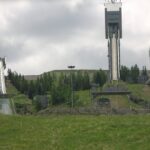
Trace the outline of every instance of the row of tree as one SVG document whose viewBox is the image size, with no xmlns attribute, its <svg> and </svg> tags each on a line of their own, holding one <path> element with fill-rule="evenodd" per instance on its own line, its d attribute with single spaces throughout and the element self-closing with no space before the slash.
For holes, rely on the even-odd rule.
<svg viewBox="0 0 150 150">
<path fill-rule="evenodd" d="M 101 87 L 106 83 L 107 79 L 106 71 L 100 70 L 96 71 L 92 74 L 88 72 L 78 71 L 70 71 L 70 73 L 45 73 L 37 78 L 37 80 L 33 80 L 29 81 L 25 79 L 25 77 L 20 74 L 16 73 L 18 72 L 12 72 L 9 68 L 8 73 L 8 78 L 17 89 L 22 93 L 26 95 L 31 99 L 38 95 L 50 95 L 51 99 L 53 105 L 55 105 L 63 103 L 69 103 L 71 98 L 71 94 L 72 90 L 77 91 L 82 90 L 86 90 L 91 88 L 91 83 L 95 83 L 101 86 Z M 121 80 L 126 81 L 137 83 L 140 73 L 139 66 L 135 65 L 130 68 L 129 68 L 125 66 L 121 66 L 120 74 L 121 76 Z M 143 69 L 141 73 L 142 76 L 147 76 L 147 71 L 146 67 L 143 67 Z"/>
<path fill-rule="evenodd" d="M 121 80 L 129 82 L 138 83 L 139 81 L 139 77 L 142 76 L 140 77 L 145 77 L 145 79 L 148 78 L 148 73 L 146 67 L 147 66 L 143 66 L 141 73 L 140 70 L 138 66 L 136 65 L 135 65 L 133 66 L 130 68 L 129 68 L 125 66 L 121 66 L 120 72 L 120 76 Z"/>
<path fill-rule="evenodd" d="M 87 72 L 77 71 L 71 72 L 71 70 L 69 74 L 62 73 L 59 75 L 56 73 L 45 73 L 37 78 L 37 80 L 33 80 L 29 81 L 25 79 L 25 77 L 20 74 L 13 72 L 9 69 L 8 72 L 8 79 L 11 80 L 12 84 L 22 93 L 28 95 L 28 97 L 32 99 L 37 95 L 51 95 L 52 103 L 53 104 L 68 103 L 68 102 L 71 98 L 70 99 L 71 95 L 72 88 L 74 91 L 85 90 L 90 89 L 91 85 L 91 83 L 95 83 L 101 85 L 99 86 L 103 86 L 106 83 L 107 79 L 106 73 L 103 70 L 95 71 L 93 75 L 89 75 L 89 73 Z"/>
</svg>

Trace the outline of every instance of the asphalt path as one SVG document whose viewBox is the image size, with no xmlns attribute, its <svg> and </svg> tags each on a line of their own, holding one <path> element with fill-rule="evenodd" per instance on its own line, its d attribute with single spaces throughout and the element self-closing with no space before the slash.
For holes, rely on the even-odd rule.
<svg viewBox="0 0 150 150">
<path fill-rule="evenodd" d="M 0 113 L 8 115 L 11 115 L 13 113 L 11 107 L 11 105 L 9 99 L 5 98 L 0 98 Z"/>
</svg>

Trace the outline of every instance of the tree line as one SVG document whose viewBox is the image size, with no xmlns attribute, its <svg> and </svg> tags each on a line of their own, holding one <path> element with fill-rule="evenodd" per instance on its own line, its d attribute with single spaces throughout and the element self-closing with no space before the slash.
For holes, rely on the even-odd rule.
<svg viewBox="0 0 150 150">
<path fill-rule="evenodd" d="M 65 103 L 70 104 L 71 94 L 72 90 L 74 91 L 87 90 L 91 88 L 91 84 L 94 83 L 98 84 L 101 88 L 107 81 L 107 72 L 101 69 L 97 71 L 95 71 L 91 74 L 87 71 L 79 71 L 75 70 L 68 73 L 50 73 L 45 73 L 41 75 L 35 80 L 26 80 L 24 76 L 8 69 L 8 78 L 11 82 L 16 88 L 17 90 L 26 95 L 31 99 L 33 100 L 35 96 L 40 95 L 48 95 L 51 97 L 51 101 L 52 105 L 62 104 Z M 125 66 L 121 66 L 120 72 L 120 76 L 121 80 L 128 82 L 137 83 L 140 75 L 144 76 L 148 76 L 146 67 L 143 67 L 143 68 L 140 74 L 140 68 L 136 65 L 135 65 L 130 68 L 129 68 Z"/>
<path fill-rule="evenodd" d="M 140 72 L 140 70 L 137 64 L 133 65 L 135 66 L 131 66 L 131 68 L 129 68 L 125 66 L 121 66 L 120 73 L 120 79 L 126 82 L 137 83 L 141 81 L 139 81 L 141 76 L 141 79 L 143 76 L 143 80 L 147 80 L 148 78 L 148 73 L 146 67 L 147 66 L 143 66 L 142 70 Z"/>
<path fill-rule="evenodd" d="M 69 103 L 71 96 L 72 89 L 75 91 L 83 90 L 87 90 L 91 88 L 91 83 L 95 83 L 101 85 L 99 86 L 103 86 L 106 82 L 107 80 L 107 76 L 105 72 L 106 71 L 101 70 L 95 71 L 92 76 L 91 74 L 90 76 L 88 72 L 76 71 L 70 71 L 70 73 L 68 74 L 62 73 L 61 72 L 59 76 L 57 73 L 45 73 L 37 78 L 36 80 L 31 80 L 31 81 L 24 79 L 26 78 L 22 75 L 12 71 L 9 68 L 8 71 L 8 78 L 11 82 L 17 89 L 17 90 L 26 95 L 31 99 L 32 99 L 37 95 L 50 95 L 52 100 L 52 104 L 55 105 L 63 103 Z M 72 84 L 71 82 L 72 80 Z"/>
</svg>

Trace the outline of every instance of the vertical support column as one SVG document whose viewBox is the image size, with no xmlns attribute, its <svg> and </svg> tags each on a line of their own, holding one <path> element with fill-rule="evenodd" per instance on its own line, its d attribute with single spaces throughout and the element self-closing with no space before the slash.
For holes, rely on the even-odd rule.
<svg viewBox="0 0 150 150">
<path fill-rule="evenodd" d="M 112 80 L 118 80 L 118 54 L 117 41 L 115 33 L 114 32 L 112 39 Z"/>
<path fill-rule="evenodd" d="M 115 80 L 119 80 L 120 78 L 120 38 L 119 40 L 118 35 L 117 33 L 113 33 L 113 34 L 109 36 L 108 45 L 108 52 L 109 68 L 109 73 L 110 81 Z"/>
<path fill-rule="evenodd" d="M 1 59 L 0 62 L 0 93 L 2 94 L 6 94 L 6 89 L 5 82 L 4 69 L 3 61 Z"/>
<path fill-rule="evenodd" d="M 112 66 L 111 63 L 112 65 L 111 61 L 112 63 L 112 58 L 111 47 L 112 43 L 111 45 L 112 41 L 111 43 L 111 38 L 109 38 L 108 41 L 108 60 L 109 74 L 109 79 L 111 82 L 112 78 Z"/>
<path fill-rule="evenodd" d="M 121 66 L 121 62 L 120 49 L 120 39 L 118 37 L 118 79 L 120 79 L 120 72 Z"/>
</svg>

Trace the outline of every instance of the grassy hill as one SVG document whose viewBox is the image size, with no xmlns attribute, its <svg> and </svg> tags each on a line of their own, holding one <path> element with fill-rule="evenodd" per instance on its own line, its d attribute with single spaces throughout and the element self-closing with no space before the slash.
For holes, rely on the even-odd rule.
<svg viewBox="0 0 150 150">
<path fill-rule="evenodd" d="M 24 109 L 27 109 L 27 112 L 31 112 L 34 111 L 32 104 L 32 100 L 31 100 L 26 96 L 17 91 L 17 90 L 8 80 L 7 83 L 6 81 L 7 89 L 8 94 L 13 94 L 12 98 L 14 102 L 15 105 L 20 108 L 18 111 L 20 113 L 24 113 Z M 115 95 L 117 96 L 103 96 L 110 99 L 111 107 L 112 108 L 117 109 L 124 108 L 122 109 L 131 108 L 141 108 L 143 107 L 130 101 L 129 100 L 127 96 Z M 128 89 L 135 95 L 140 98 L 142 98 L 147 101 L 150 101 L 150 87 L 145 85 L 139 84 L 127 84 Z M 79 105 L 84 107 L 88 107 L 92 105 L 93 105 L 92 99 L 91 95 L 90 90 L 86 90 L 82 91 L 76 91 L 75 94 L 78 98 L 79 99 L 78 101 Z"/>
<path fill-rule="evenodd" d="M 134 95 L 140 98 L 144 99 L 148 101 L 150 101 L 150 86 L 149 86 L 142 84 L 128 84 L 128 88 L 131 92 L 132 90 L 133 95 Z"/>
<path fill-rule="evenodd" d="M 70 74 L 70 70 L 68 69 L 66 70 L 55 70 L 47 72 L 44 72 L 46 73 L 50 73 L 51 75 L 55 74 L 58 78 L 62 73 L 67 75 Z M 93 72 L 99 71 L 97 70 L 91 70 L 79 69 L 75 69 L 71 71 L 75 73 L 77 72 L 78 72 L 78 71 L 83 73 L 87 72 L 88 73 L 90 77 L 95 73 Z M 38 75 L 25 75 L 25 79 L 30 80 L 35 80 L 39 77 L 44 74 L 43 72 L 42 74 Z"/>
<path fill-rule="evenodd" d="M 111 107 L 112 108 L 116 109 L 121 108 L 142 108 L 144 107 L 139 105 L 132 102 L 131 102 L 127 96 L 115 95 L 117 96 L 103 96 L 110 99 Z M 146 101 L 150 101 L 150 87 L 142 84 L 130 84 L 124 83 L 127 87 L 132 93 L 135 96 Z M 8 93 L 9 94 L 13 94 L 16 96 L 13 96 L 14 102 L 19 105 L 31 105 L 31 100 L 27 99 L 29 98 L 23 94 L 19 93 L 10 83 L 9 81 L 7 85 Z M 90 90 L 82 90 L 80 91 L 76 91 L 74 92 L 77 97 L 78 97 L 78 101 L 79 105 L 78 106 L 80 105 L 84 107 L 88 107 L 92 105 L 93 104 L 91 95 Z M 70 70 L 56 70 L 49 73 L 54 74 L 57 76 L 57 77 L 61 75 L 61 73 L 68 74 L 70 74 Z M 83 73 L 86 72 L 87 72 L 91 77 L 96 70 L 72 70 L 75 72 L 79 71 Z M 31 79 L 35 79 L 39 76 L 26 76 L 26 79 L 31 80 Z"/>
<path fill-rule="evenodd" d="M 12 99 L 15 106 L 16 112 L 19 113 L 24 114 L 26 110 L 29 114 L 29 112 L 32 112 L 32 103 L 31 99 L 29 99 L 26 95 L 22 94 L 13 86 L 9 80 L 6 80 L 7 95 L 8 94 L 12 95 L 11 98 Z"/>
<path fill-rule="evenodd" d="M 6 116 L 0 115 L 0 149 L 3 150 L 65 150 L 150 150 L 150 117 L 149 115 L 141 116 L 140 115 L 134 116 L 50 116 L 46 117 L 36 116 Z"/>
</svg>

